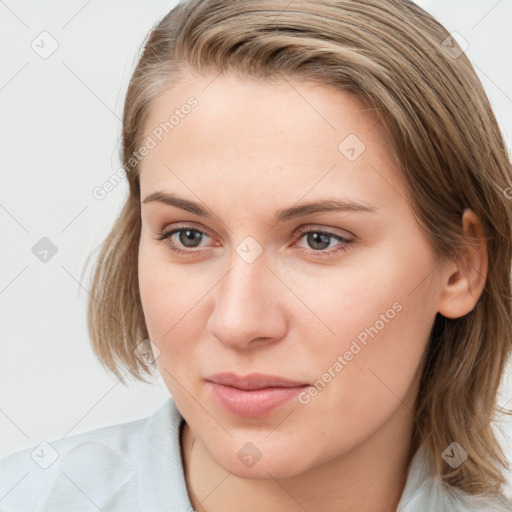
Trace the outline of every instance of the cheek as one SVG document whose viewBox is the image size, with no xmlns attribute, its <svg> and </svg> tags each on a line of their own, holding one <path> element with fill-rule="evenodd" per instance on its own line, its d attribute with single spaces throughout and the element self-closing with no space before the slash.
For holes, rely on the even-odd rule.
<svg viewBox="0 0 512 512">
<path fill-rule="evenodd" d="M 213 284 L 208 285 L 207 279 L 198 279 L 197 274 L 191 267 L 174 265 L 165 259 L 165 253 L 161 248 L 151 247 L 149 242 L 141 242 L 139 249 L 138 264 L 138 270 L 139 288 L 143 310 L 150 339 L 157 344 L 161 352 L 161 360 L 167 364 L 171 361 L 180 359 L 179 355 L 193 349 L 193 339 L 199 339 L 204 325 L 204 308 L 206 304 L 205 296 Z"/>
<path fill-rule="evenodd" d="M 305 412 L 308 418 L 318 418 L 319 427 L 326 429 L 323 418 L 329 417 L 332 421 L 325 423 L 338 426 L 343 425 L 347 439 L 355 439 L 369 434 L 380 425 L 398 408 L 408 415 L 413 407 L 414 394 L 411 389 L 427 345 L 436 310 L 435 296 L 426 277 L 431 269 L 431 260 L 423 255 L 406 254 L 404 259 L 385 258 L 383 253 L 373 266 L 361 264 L 360 270 L 344 273 L 331 281 L 331 288 L 337 291 L 329 296 L 316 293 L 310 296 L 312 309 L 321 312 L 321 317 L 336 334 L 329 337 L 329 344 L 317 339 L 316 350 L 311 344 L 309 357 L 310 365 L 315 367 L 315 385 L 310 396 L 304 396 Z"/>
<path fill-rule="evenodd" d="M 165 337 L 165 333 L 172 329 L 178 318 L 179 309 L 183 309 L 184 299 L 183 294 L 184 288 L 179 285 L 179 276 L 171 271 L 168 265 L 163 262 L 160 255 L 162 251 L 155 247 L 150 247 L 151 241 L 147 242 L 142 241 L 139 247 L 138 266 L 138 275 L 140 295 L 144 314 L 150 338 L 156 342 L 162 351 L 161 342 Z"/>
</svg>

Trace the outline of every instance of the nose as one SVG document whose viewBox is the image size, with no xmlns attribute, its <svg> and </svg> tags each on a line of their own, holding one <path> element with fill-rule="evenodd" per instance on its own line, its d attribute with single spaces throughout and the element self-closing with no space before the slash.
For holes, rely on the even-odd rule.
<svg viewBox="0 0 512 512">
<path fill-rule="evenodd" d="M 267 265 L 266 259 L 263 254 L 250 264 L 242 258 L 235 254 L 231 267 L 214 289 L 216 295 L 214 308 L 207 324 L 208 331 L 226 346 L 233 349 L 241 350 L 258 345 L 271 343 L 283 338 L 286 332 L 287 326 L 286 308 L 283 303 L 286 299 L 286 286 Z"/>
</svg>

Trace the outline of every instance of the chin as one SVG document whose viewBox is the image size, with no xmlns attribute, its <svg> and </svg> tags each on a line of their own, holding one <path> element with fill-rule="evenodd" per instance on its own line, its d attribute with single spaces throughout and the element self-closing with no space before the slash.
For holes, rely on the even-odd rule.
<svg viewBox="0 0 512 512">
<path fill-rule="evenodd" d="M 303 449 L 282 444 L 276 445 L 247 441 L 249 442 L 234 442 L 232 447 L 221 449 L 220 453 L 212 453 L 218 464 L 226 470 L 241 478 L 254 479 L 268 479 L 272 478 L 279 479 L 295 476 L 315 466 L 318 462 L 312 459 L 312 454 L 305 454 Z M 229 453 L 234 455 L 229 457 Z"/>
</svg>

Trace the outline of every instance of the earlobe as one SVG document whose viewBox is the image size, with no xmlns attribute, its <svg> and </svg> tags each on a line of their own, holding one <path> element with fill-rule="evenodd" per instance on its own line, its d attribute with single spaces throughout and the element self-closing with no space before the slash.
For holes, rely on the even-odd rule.
<svg viewBox="0 0 512 512">
<path fill-rule="evenodd" d="M 486 280 L 488 265 L 487 245 L 483 225 L 478 216 L 467 207 L 462 214 L 462 226 L 465 233 L 473 238 L 474 242 L 468 242 L 459 259 L 446 266 L 446 270 L 443 276 L 444 286 L 441 293 L 438 312 L 448 318 L 459 318 L 473 310 L 483 290 Z"/>
</svg>

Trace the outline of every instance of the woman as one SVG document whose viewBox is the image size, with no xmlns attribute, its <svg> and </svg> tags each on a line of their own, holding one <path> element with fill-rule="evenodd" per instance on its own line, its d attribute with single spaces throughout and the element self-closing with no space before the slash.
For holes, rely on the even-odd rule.
<svg viewBox="0 0 512 512">
<path fill-rule="evenodd" d="M 409 0 L 190 1 L 179 4 L 152 30 L 129 86 L 124 109 L 122 158 L 131 192 L 101 251 L 91 291 L 89 326 L 93 347 L 104 365 L 121 379 L 128 373 L 142 380 L 157 368 L 173 397 L 150 418 L 91 431 L 8 456 L 1 463 L 3 507 L 24 505 L 27 510 L 67 510 L 71 504 L 93 510 L 247 510 L 370 511 L 511 510 L 503 491 L 506 458 L 492 428 L 498 389 L 511 350 L 511 165 L 501 133 L 480 81 L 458 44 L 436 20 Z"/>
</svg>

